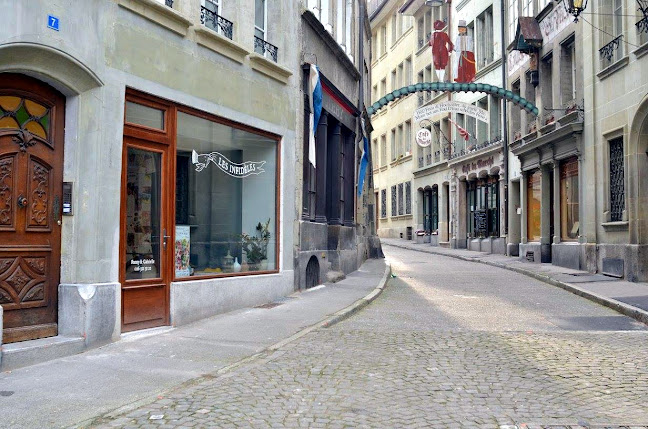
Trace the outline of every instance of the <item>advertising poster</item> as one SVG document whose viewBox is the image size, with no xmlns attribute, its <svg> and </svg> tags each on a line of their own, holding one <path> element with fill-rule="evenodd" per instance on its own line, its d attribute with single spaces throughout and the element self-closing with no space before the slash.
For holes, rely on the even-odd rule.
<svg viewBox="0 0 648 429">
<path fill-rule="evenodd" d="M 187 225 L 176 225 L 175 236 L 175 273 L 176 277 L 185 277 L 191 275 L 190 260 L 190 227 Z"/>
</svg>

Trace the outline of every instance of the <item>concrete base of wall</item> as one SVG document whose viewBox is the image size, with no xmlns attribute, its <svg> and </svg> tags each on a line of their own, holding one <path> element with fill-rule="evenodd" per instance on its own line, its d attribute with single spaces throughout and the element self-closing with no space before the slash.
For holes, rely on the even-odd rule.
<svg viewBox="0 0 648 429">
<path fill-rule="evenodd" d="M 354 227 L 299 221 L 300 235 L 300 251 L 296 252 L 294 279 L 295 289 L 304 289 L 306 285 L 306 269 L 309 259 L 314 256 L 318 259 L 320 270 L 320 281 L 324 282 L 328 277 L 328 272 L 333 271 L 348 274 L 357 270 L 364 261 L 369 258 L 384 258 L 379 237 L 363 235 L 362 231 L 358 232 Z"/>
<path fill-rule="evenodd" d="M 415 242 L 418 244 L 430 243 L 430 235 L 415 235 L 414 238 Z"/>
<path fill-rule="evenodd" d="M 178 326 L 237 309 L 264 304 L 293 293 L 294 289 L 294 271 L 284 271 L 277 274 L 238 277 L 179 282 L 171 283 L 170 298 L 170 308 L 171 322 L 172 326 Z"/>
<path fill-rule="evenodd" d="M 506 246 L 506 254 L 509 256 L 514 257 L 518 257 L 519 255 L 519 243 L 508 243 Z"/>
<path fill-rule="evenodd" d="M 519 256 L 520 260 L 537 263 L 541 263 L 542 259 L 541 250 L 541 243 L 527 243 L 525 244 L 519 244 Z"/>
<path fill-rule="evenodd" d="M 437 235 L 429 235 L 430 239 L 429 244 L 430 242 L 431 246 L 438 246 L 439 244 L 439 236 Z"/>
<path fill-rule="evenodd" d="M 481 239 L 469 239 L 467 245 L 468 243 L 468 250 L 475 251 L 481 251 Z"/>
<path fill-rule="evenodd" d="M 80 337 L 85 339 L 85 347 L 96 347 L 119 339 L 121 328 L 121 287 L 119 283 L 103 283 L 99 284 L 59 284 L 58 316 L 59 314 L 58 330 L 59 336 L 72 337 Z"/>
<path fill-rule="evenodd" d="M 626 280 L 634 282 L 644 282 L 648 281 L 648 254 L 648 245 L 608 244 L 599 244 L 598 249 L 597 262 L 598 272 L 603 272 L 604 265 L 609 270 L 616 269 L 621 264 L 622 275 Z"/>
<path fill-rule="evenodd" d="M 576 243 L 559 243 L 557 244 L 552 244 L 552 252 L 551 256 L 553 265 L 569 268 L 577 270 L 581 270 L 581 262 L 580 264 L 581 253 L 580 244 Z"/>
<path fill-rule="evenodd" d="M 467 249 L 468 247 L 468 240 L 466 239 L 451 239 L 451 248 L 462 249 Z"/>
<path fill-rule="evenodd" d="M 491 252 L 494 254 L 498 254 L 505 255 L 506 253 L 506 238 L 505 238 L 500 237 L 500 238 L 492 238 Z"/>
</svg>

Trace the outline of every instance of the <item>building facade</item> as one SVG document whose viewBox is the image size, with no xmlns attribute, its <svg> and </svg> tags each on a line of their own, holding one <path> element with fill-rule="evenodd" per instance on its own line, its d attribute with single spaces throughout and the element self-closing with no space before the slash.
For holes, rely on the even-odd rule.
<svg viewBox="0 0 648 429">
<path fill-rule="evenodd" d="M 117 339 L 122 332 L 156 326 L 179 325 L 236 308 L 263 303 L 294 291 L 294 240 L 297 120 L 301 83 L 300 60 L 291 43 L 299 34 L 298 9 L 292 0 L 270 6 L 265 0 L 256 0 L 254 9 L 239 1 L 177 0 L 96 0 L 80 2 L 38 0 L 27 4 L 3 1 L 0 36 L 0 294 L 3 356 L 16 351 L 20 341 L 53 336 L 71 352 Z"/>
<path fill-rule="evenodd" d="M 372 171 L 368 170 L 361 193 L 358 192 L 358 179 L 363 135 L 370 134 L 371 124 L 364 108 L 369 104 L 370 60 L 370 35 L 365 0 L 342 0 L 336 1 L 310 0 L 299 3 L 301 17 L 300 21 L 301 99 L 303 103 L 298 120 L 299 133 L 297 163 L 297 201 L 295 281 L 300 289 L 312 287 L 328 279 L 334 279 L 356 270 L 366 258 L 382 256 L 379 239 L 376 234 L 373 214 L 375 210 Z M 321 115 L 317 124 L 310 125 L 313 90 L 309 79 L 317 68 L 322 97 Z M 310 147 L 311 132 L 314 137 L 314 147 Z"/>
<path fill-rule="evenodd" d="M 373 139 L 374 169 L 380 202 L 379 235 L 387 237 L 403 237 L 442 246 L 500 253 L 506 253 L 504 220 L 505 158 L 502 128 L 502 102 L 497 98 L 474 92 L 459 93 L 423 91 L 398 100 L 375 114 Z M 457 63 L 460 53 L 455 49 L 446 65 L 435 64 L 430 41 L 434 30 L 447 33 L 452 44 L 459 46 L 457 25 L 464 21 L 475 59 L 475 82 L 502 87 L 502 64 L 500 27 L 502 21 L 499 3 L 491 1 L 472 1 L 431 7 L 421 0 L 401 3 L 394 1 L 376 2 L 371 17 L 376 57 L 372 68 L 374 101 L 406 85 L 434 82 L 452 82 L 457 76 Z M 421 117 L 413 112 L 447 103 L 481 112 L 480 118 L 451 109 L 437 109 Z M 426 128 L 431 139 L 430 144 L 417 144 L 416 134 Z"/>
<path fill-rule="evenodd" d="M 620 277 L 633 281 L 646 281 L 648 264 L 645 230 L 646 186 L 646 160 L 645 111 L 648 92 L 644 53 L 648 51 L 648 23 L 637 1 L 591 2 L 587 9 L 588 14 L 575 23 L 562 5 L 547 1 L 509 1 L 509 45 L 508 72 L 509 88 L 515 93 L 534 100 L 542 114 L 536 119 L 512 109 L 509 116 L 511 151 L 519 161 L 519 172 L 514 169 L 510 185 L 512 198 L 508 210 L 521 215 L 510 217 L 509 244 L 513 255 L 518 246 L 520 258 Z"/>
</svg>

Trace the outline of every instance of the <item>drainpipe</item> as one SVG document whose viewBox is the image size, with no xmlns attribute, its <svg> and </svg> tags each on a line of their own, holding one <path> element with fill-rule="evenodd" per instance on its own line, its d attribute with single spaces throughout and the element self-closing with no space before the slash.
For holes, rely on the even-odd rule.
<svg viewBox="0 0 648 429">
<path fill-rule="evenodd" d="M 504 233 L 507 237 L 507 245 L 508 243 L 508 230 L 509 220 L 508 216 L 509 184 L 509 149 L 508 132 L 507 109 L 507 103 L 505 99 L 502 99 L 502 114 L 503 118 L 502 125 L 503 147 L 503 156 L 505 169 L 504 186 Z M 502 66 L 502 85 L 505 90 L 507 87 L 507 63 L 505 39 L 505 9 L 504 0 L 500 0 L 501 12 L 501 44 Z"/>
</svg>

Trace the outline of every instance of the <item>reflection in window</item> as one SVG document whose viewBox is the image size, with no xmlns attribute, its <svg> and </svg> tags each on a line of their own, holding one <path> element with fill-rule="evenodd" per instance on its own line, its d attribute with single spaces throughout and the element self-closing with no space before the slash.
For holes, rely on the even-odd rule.
<svg viewBox="0 0 648 429">
<path fill-rule="evenodd" d="M 277 233 L 275 228 L 277 147 L 276 140 L 179 112 L 178 117 L 176 203 L 176 269 L 176 277 L 207 275 L 244 271 L 264 271 L 277 269 L 275 248 Z"/>
<path fill-rule="evenodd" d="M 578 159 L 575 157 L 562 162 L 560 166 L 560 196 L 561 240 L 574 240 L 578 238 L 579 230 L 579 196 L 578 167 Z"/>
<path fill-rule="evenodd" d="M 528 241 L 540 241 L 541 235 L 541 170 L 536 170 L 528 174 L 527 187 L 527 237 Z"/>
</svg>

